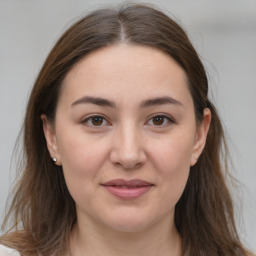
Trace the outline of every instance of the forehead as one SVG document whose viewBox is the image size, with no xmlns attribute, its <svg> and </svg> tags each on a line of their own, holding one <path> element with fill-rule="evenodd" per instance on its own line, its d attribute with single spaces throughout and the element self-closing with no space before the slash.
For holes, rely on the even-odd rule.
<svg viewBox="0 0 256 256">
<path fill-rule="evenodd" d="M 85 95 L 92 94 L 96 94 L 97 96 L 110 97 L 118 99 L 123 95 L 127 97 L 143 97 L 149 94 L 149 96 L 156 96 L 159 94 L 173 94 L 169 96 L 177 97 L 181 99 L 185 96 L 190 96 L 186 75 L 183 69 L 168 55 L 156 49 L 144 46 L 138 46 L 123 44 L 119 44 L 94 51 L 85 57 L 70 70 L 63 83 L 62 93 L 70 98 L 74 98 Z"/>
</svg>

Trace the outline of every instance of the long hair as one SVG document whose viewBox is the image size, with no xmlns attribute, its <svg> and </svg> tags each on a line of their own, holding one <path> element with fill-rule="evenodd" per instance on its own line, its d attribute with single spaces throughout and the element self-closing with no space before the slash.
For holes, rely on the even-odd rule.
<svg viewBox="0 0 256 256">
<path fill-rule="evenodd" d="M 208 107 L 211 111 L 212 119 L 205 148 L 196 165 L 191 168 L 189 177 L 183 193 L 175 208 L 175 224 L 182 239 L 182 246 L 183 256 L 187 252 L 192 256 L 204 255 L 211 256 L 226 256 L 247 255 L 239 239 L 235 224 L 232 200 L 224 177 L 225 169 L 220 155 L 225 146 L 225 139 L 222 126 L 216 110 L 208 97 L 208 83 L 205 70 L 194 48 L 182 28 L 173 20 L 162 12 L 148 5 L 130 4 L 117 9 L 101 9 L 91 13 L 74 24 L 62 35 L 48 56 L 36 80 L 29 99 L 24 124 L 24 138 L 25 166 L 13 194 L 13 199 L 4 221 L 3 228 L 10 222 L 12 223 L 8 231 L 0 238 L 0 242 L 6 245 L 17 249 L 25 256 L 34 256 L 39 254 L 43 256 L 53 255 L 60 256 L 67 250 L 69 237 L 72 228 L 76 221 L 75 203 L 69 193 L 63 175 L 62 168 L 52 164 L 47 148 L 42 126 L 41 114 L 45 114 L 49 120 L 54 122 L 56 107 L 63 80 L 72 67 L 88 54 L 97 49 L 121 43 L 152 47 L 160 50 L 175 60 L 186 73 L 190 92 L 193 99 L 196 119 L 199 123 L 203 118 L 203 110 Z"/>
</svg>

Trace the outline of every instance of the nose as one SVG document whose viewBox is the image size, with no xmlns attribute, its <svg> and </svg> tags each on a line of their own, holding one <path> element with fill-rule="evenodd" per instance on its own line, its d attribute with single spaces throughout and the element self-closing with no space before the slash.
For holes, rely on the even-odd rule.
<svg viewBox="0 0 256 256">
<path fill-rule="evenodd" d="M 111 149 L 110 159 L 113 164 L 120 166 L 125 169 L 132 169 L 137 168 L 145 163 L 146 159 L 146 153 L 144 149 L 144 145 L 142 137 L 140 133 L 136 127 L 131 125 L 126 125 L 125 127 L 121 127 L 117 129 L 113 138 L 112 151 Z"/>
</svg>

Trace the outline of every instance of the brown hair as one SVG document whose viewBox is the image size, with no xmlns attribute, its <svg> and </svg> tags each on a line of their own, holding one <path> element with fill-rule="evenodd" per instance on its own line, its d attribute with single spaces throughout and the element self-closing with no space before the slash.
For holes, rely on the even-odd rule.
<svg viewBox="0 0 256 256">
<path fill-rule="evenodd" d="M 76 63 L 94 50 L 111 45 L 122 43 L 148 46 L 159 49 L 174 59 L 185 70 L 188 80 L 188 84 L 194 103 L 196 120 L 200 122 L 203 117 L 203 110 L 208 107 L 211 111 L 212 120 L 205 148 L 197 164 L 191 168 L 187 184 L 175 210 L 175 224 L 182 238 L 183 255 L 187 252 L 192 256 L 204 255 L 211 256 L 246 255 L 246 251 L 240 242 L 235 225 L 232 201 L 224 177 L 224 169 L 221 158 L 221 150 L 226 146 L 221 122 L 214 107 L 208 99 L 208 82 L 204 68 L 196 52 L 185 33 L 176 22 L 157 9 L 146 5 L 132 4 L 116 9 L 103 9 L 95 11 L 78 21 L 65 32 L 57 42 L 47 58 L 41 70 L 35 83 L 28 103 L 24 126 L 24 144 L 26 164 L 19 181 L 16 186 L 12 203 L 5 219 L 3 228 L 10 219 L 13 223 L 9 231 L 0 238 L 0 242 L 6 245 L 17 249 L 24 255 L 30 256 L 39 254 L 43 256 L 47 255 L 62 255 L 67 249 L 69 236 L 76 219 L 75 203 L 68 192 L 61 168 L 52 164 L 47 148 L 42 127 L 41 114 L 45 114 L 50 120 L 54 121 L 56 106 L 63 79 Z"/>
</svg>

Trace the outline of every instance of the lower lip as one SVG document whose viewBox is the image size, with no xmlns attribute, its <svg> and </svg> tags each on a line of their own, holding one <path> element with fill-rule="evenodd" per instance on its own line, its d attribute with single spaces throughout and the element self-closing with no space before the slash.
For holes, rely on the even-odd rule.
<svg viewBox="0 0 256 256">
<path fill-rule="evenodd" d="M 153 187 L 151 186 L 146 186 L 131 188 L 124 188 L 112 186 L 104 186 L 105 190 L 106 189 L 112 194 L 120 198 L 125 199 L 133 199 L 137 198 L 141 196 L 147 192 Z"/>
</svg>

